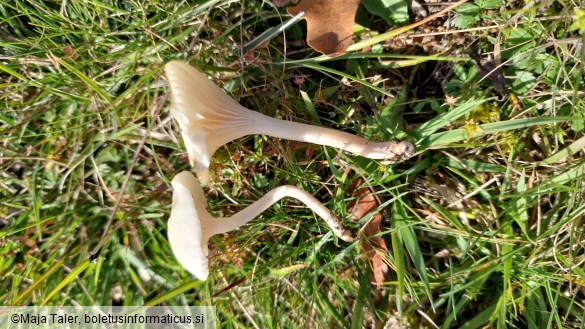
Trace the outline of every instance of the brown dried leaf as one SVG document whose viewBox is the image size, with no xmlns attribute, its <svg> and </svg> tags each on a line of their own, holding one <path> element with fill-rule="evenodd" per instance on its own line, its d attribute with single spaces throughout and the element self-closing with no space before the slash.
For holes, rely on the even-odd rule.
<svg viewBox="0 0 585 329">
<path fill-rule="evenodd" d="M 299 2 L 296 0 L 292 1 L 290 0 L 273 0 L 274 5 L 277 7 L 283 7 L 287 5 L 288 5 L 289 2 L 295 3 Z"/>
<path fill-rule="evenodd" d="M 382 217 L 380 213 L 376 213 L 364 226 L 363 231 L 365 238 L 359 241 L 372 270 L 374 277 L 374 283 L 378 289 L 385 281 L 385 276 L 389 269 L 382 254 L 389 251 L 383 238 L 379 236 Z M 370 212 L 377 208 L 379 205 L 370 188 L 364 187 L 356 189 L 363 182 L 359 178 L 350 188 L 351 194 L 356 199 L 349 203 L 347 207 L 351 214 L 354 221 L 358 221 Z"/>
<path fill-rule="evenodd" d="M 361 0 L 302 0 L 297 6 L 287 8 L 287 12 L 293 17 L 303 10 L 305 13 L 303 17 L 307 22 L 307 42 L 310 47 L 326 55 L 331 56 L 340 55 L 348 48 L 352 41 L 355 17 L 360 1 Z"/>
</svg>

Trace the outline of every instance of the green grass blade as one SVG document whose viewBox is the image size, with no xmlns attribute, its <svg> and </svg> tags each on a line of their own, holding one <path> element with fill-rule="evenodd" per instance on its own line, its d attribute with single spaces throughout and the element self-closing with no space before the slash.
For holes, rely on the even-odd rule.
<svg viewBox="0 0 585 329">
<path fill-rule="evenodd" d="M 418 144 L 421 147 L 438 147 L 442 145 L 458 142 L 471 138 L 484 136 L 486 135 L 518 129 L 523 129 L 534 126 L 566 122 L 570 121 L 573 117 L 540 117 L 536 118 L 517 119 L 479 125 L 478 128 L 478 132 L 472 136 L 468 136 L 464 129 L 456 129 L 448 131 L 435 133 L 421 140 Z"/>
<path fill-rule="evenodd" d="M 46 296 L 40 304 L 41 306 L 46 305 L 51 299 L 54 296 L 73 281 L 77 279 L 80 275 L 83 272 L 92 265 L 89 259 L 81 263 L 59 282 L 55 288 L 50 292 Z"/>
<path fill-rule="evenodd" d="M 550 165 L 558 162 L 563 159 L 571 156 L 582 150 L 585 146 L 585 136 L 581 137 L 572 143 L 568 146 L 562 149 L 556 153 L 545 159 L 537 163 L 536 166 L 541 166 Z"/>
<path fill-rule="evenodd" d="M 432 134 L 441 129 L 445 127 L 452 122 L 458 119 L 467 114 L 479 106 L 488 101 L 488 99 L 481 99 L 479 100 L 471 100 L 459 106 L 454 109 L 437 116 L 434 118 L 420 125 L 412 134 L 421 138 L 426 138 L 432 141 L 434 140 Z M 418 144 L 422 146 L 426 145 L 424 141 L 427 139 L 423 139 L 423 141 Z"/>
<path fill-rule="evenodd" d="M 87 84 L 90 88 L 92 90 L 102 97 L 101 98 L 109 104 L 113 103 L 108 93 L 102 88 L 91 78 L 86 75 L 71 64 L 69 64 L 65 59 L 56 58 L 60 65 L 64 66 L 66 68 L 75 75 Z"/>
<path fill-rule="evenodd" d="M 408 224 L 408 214 L 399 199 L 393 203 L 392 215 L 395 219 L 393 227 L 395 229 L 401 240 L 404 244 L 420 278 L 430 301 L 432 303 L 433 299 L 430 287 L 430 284 L 426 268 L 426 264 L 419 245 L 416 233 L 410 224 Z"/>
<path fill-rule="evenodd" d="M 61 259 L 55 263 L 48 269 L 32 284 L 19 295 L 16 299 L 12 301 L 11 306 L 17 306 L 21 303 L 24 298 L 37 289 L 41 286 L 48 277 L 61 268 L 65 261 L 67 257 L 61 257 Z"/>
</svg>

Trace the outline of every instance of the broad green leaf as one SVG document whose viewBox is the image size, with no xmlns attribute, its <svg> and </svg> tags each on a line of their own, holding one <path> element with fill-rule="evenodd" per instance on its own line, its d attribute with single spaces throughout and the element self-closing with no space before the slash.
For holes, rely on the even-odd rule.
<svg viewBox="0 0 585 329">
<path fill-rule="evenodd" d="M 458 28 L 461 29 L 465 29 L 469 27 L 471 25 L 478 22 L 479 18 L 474 16 L 470 16 L 463 15 L 456 17 L 453 21 L 453 25 Z"/>
<path fill-rule="evenodd" d="M 536 79 L 534 75 L 530 72 L 526 71 L 521 71 L 516 73 L 515 78 L 512 83 L 512 89 L 514 93 L 520 95 L 524 94 L 530 90 L 534 86 Z"/>
<path fill-rule="evenodd" d="M 479 8 L 476 4 L 470 3 L 464 3 L 464 4 L 458 7 L 455 11 L 456 12 L 463 15 L 474 16 L 478 16 L 480 13 L 480 6 Z"/>
<path fill-rule="evenodd" d="M 495 9 L 499 8 L 502 4 L 502 0 L 475 0 L 475 3 L 482 9 Z"/>
<path fill-rule="evenodd" d="M 404 0 L 369 0 L 367 1 L 362 1 L 361 3 L 366 9 L 366 10 L 375 15 L 379 16 L 383 18 L 390 24 L 401 24 L 409 22 L 408 7 L 408 2 Z"/>
<path fill-rule="evenodd" d="M 534 36 L 530 32 L 525 29 L 521 27 L 517 27 L 508 32 L 510 33 L 505 41 L 505 46 L 511 49 L 503 53 L 510 53 L 515 55 L 522 52 L 527 51 L 533 51 L 536 44 Z"/>
<path fill-rule="evenodd" d="M 570 31 L 579 30 L 581 34 L 585 34 L 585 11 L 578 9 L 580 8 L 575 8 L 574 10 L 575 14 L 573 17 L 574 21 L 572 25 L 571 25 L 569 29 Z"/>
</svg>

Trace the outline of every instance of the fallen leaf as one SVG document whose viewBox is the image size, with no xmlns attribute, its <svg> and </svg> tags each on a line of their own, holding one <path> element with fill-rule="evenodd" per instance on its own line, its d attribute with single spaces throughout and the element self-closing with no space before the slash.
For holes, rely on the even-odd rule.
<svg viewBox="0 0 585 329">
<path fill-rule="evenodd" d="M 380 226 L 382 219 L 381 213 L 377 213 L 364 225 L 363 232 L 364 238 L 359 241 L 364 250 L 365 256 L 369 263 L 374 277 L 374 283 L 379 289 L 385 281 L 385 276 L 390 268 L 384 260 L 384 254 L 389 251 L 383 238 L 379 236 L 380 232 Z M 373 192 L 370 188 L 364 187 L 356 188 L 362 184 L 362 179 L 358 179 L 355 183 L 350 186 L 349 190 L 354 192 L 350 193 L 355 199 L 348 203 L 347 207 L 354 221 L 358 221 L 366 215 L 377 208 L 379 204 L 376 199 L 372 194 Z"/>
<path fill-rule="evenodd" d="M 307 22 L 307 42 L 309 46 L 325 55 L 331 56 L 340 55 L 348 48 L 352 41 L 355 17 L 360 1 L 361 0 L 302 0 L 296 6 L 287 8 L 287 12 L 294 17 L 302 11 L 305 13 L 303 17 Z"/>
<path fill-rule="evenodd" d="M 287 5 L 288 5 L 289 2 L 291 2 L 290 0 L 273 0 L 274 5 L 277 7 L 283 7 Z M 294 3 L 298 2 L 296 1 L 292 1 Z"/>
</svg>

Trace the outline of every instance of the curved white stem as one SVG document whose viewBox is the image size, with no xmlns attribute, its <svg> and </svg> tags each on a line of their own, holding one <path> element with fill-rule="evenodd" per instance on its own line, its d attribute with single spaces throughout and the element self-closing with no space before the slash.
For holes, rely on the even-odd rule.
<svg viewBox="0 0 585 329">
<path fill-rule="evenodd" d="M 333 231 L 343 240 L 350 242 L 355 240 L 355 235 L 344 228 L 340 222 L 327 208 L 311 195 L 297 187 L 288 185 L 277 187 L 255 202 L 231 217 L 214 218 L 207 210 L 207 200 L 199 182 L 190 172 L 184 171 L 173 177 L 172 184 L 174 189 L 173 194 L 173 203 L 167 229 L 168 237 L 171 248 L 177 259 L 187 270 L 201 280 L 206 280 L 209 274 L 208 261 L 208 240 L 212 235 L 234 230 L 247 223 L 273 204 L 284 197 L 292 197 L 301 201 L 326 221 Z"/>
<path fill-rule="evenodd" d="M 373 142 L 358 136 L 338 130 L 289 121 L 277 119 L 255 112 L 252 112 L 256 114 L 254 119 L 255 123 L 253 128 L 256 133 L 267 135 L 274 137 L 299 141 L 334 147 L 371 159 L 383 159 L 389 161 L 395 161 L 412 156 L 415 147 L 409 141 L 399 141 Z"/>
<path fill-rule="evenodd" d="M 221 225 L 215 225 L 212 234 L 216 234 L 228 232 L 238 228 L 252 220 L 269 207 L 284 197 L 291 197 L 297 199 L 303 203 L 309 208 L 323 219 L 329 225 L 333 232 L 343 240 L 347 242 L 351 242 L 355 240 L 355 235 L 351 232 L 344 228 L 340 221 L 333 213 L 314 197 L 305 191 L 295 186 L 289 185 L 283 185 L 275 188 L 253 203 L 244 209 L 230 217 L 219 218 L 214 221 L 221 222 Z"/>
</svg>

